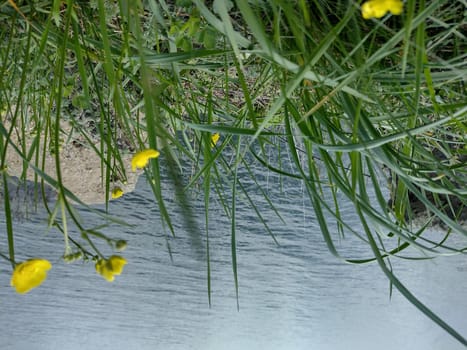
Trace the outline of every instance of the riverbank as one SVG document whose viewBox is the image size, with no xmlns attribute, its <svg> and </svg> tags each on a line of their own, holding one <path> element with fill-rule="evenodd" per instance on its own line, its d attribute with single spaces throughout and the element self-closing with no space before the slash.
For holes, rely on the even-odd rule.
<svg viewBox="0 0 467 350">
<path fill-rule="evenodd" d="M 90 205 L 104 203 L 106 198 L 106 192 L 105 179 L 103 179 L 102 160 L 84 137 L 75 131 L 68 122 L 62 121 L 61 128 L 63 142 L 60 147 L 60 170 L 64 186 L 84 203 Z M 111 182 L 110 191 L 115 187 L 120 187 L 124 193 L 133 192 L 138 178 L 142 171 L 135 172 L 131 171 L 131 162 L 132 154 L 121 152 L 126 175 L 126 181 L 116 180 Z M 44 158 L 40 157 L 39 168 L 43 167 L 44 171 L 55 180 L 57 180 L 56 162 L 55 155 L 51 153 L 49 146 L 44 153 L 44 134 L 39 137 L 39 147 L 38 151 L 40 155 L 46 154 Z M 24 170 L 24 161 L 12 147 L 8 147 L 6 155 L 6 162 L 8 174 L 12 176 L 21 177 Z M 27 151 L 33 149 L 33 144 L 37 138 L 32 127 L 24 131 L 25 138 L 24 142 L 20 142 L 22 133 L 16 130 L 11 134 L 11 142 L 17 145 L 24 144 Z M 26 171 L 26 180 L 35 181 L 35 172 L 29 166 Z M 99 140 L 95 139 L 91 145 L 99 149 Z M 9 130 L 10 124 L 4 122 L 4 127 Z M 31 163 L 35 163 L 32 158 Z"/>
</svg>

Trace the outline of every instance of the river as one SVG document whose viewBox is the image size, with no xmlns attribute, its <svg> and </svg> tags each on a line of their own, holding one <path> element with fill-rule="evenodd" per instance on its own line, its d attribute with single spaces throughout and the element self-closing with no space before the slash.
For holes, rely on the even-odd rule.
<svg viewBox="0 0 467 350">
<path fill-rule="evenodd" d="M 278 245 L 273 240 L 243 196 L 239 194 L 237 218 L 238 310 L 231 260 L 231 231 L 230 222 L 220 204 L 214 198 L 210 206 L 211 308 L 208 303 L 206 249 L 202 200 L 193 196 L 193 210 L 201 233 L 193 236 L 184 226 L 183 213 L 170 194 L 169 178 L 165 178 L 168 210 L 174 218 L 175 238 L 162 222 L 147 181 L 141 176 L 134 192 L 110 203 L 108 212 L 130 223 L 132 227 L 110 226 L 102 230 L 107 236 L 128 239 L 128 248 L 122 253 L 128 261 L 123 274 L 110 284 L 96 274 L 92 263 L 65 264 L 60 258 L 63 253 L 63 237 L 54 230 L 47 231 L 44 216 L 37 212 L 14 223 L 17 260 L 38 256 L 51 260 L 53 267 L 44 284 L 25 295 L 18 295 L 8 286 L 12 268 L 4 261 L 0 266 L 0 350 L 81 350 L 86 349 L 115 350 L 131 349 L 146 350 L 230 350 L 244 349 L 295 350 L 308 349 L 327 350 L 368 349 L 455 350 L 465 348 L 417 310 L 395 289 L 390 297 L 390 285 L 376 264 L 356 265 L 346 264 L 331 255 L 325 245 L 302 185 L 297 181 L 283 179 L 258 167 L 252 170 L 274 203 L 279 207 L 285 223 L 278 219 L 251 181 L 245 180 L 244 185 L 274 232 Z M 467 259 L 461 255 L 425 261 L 392 259 L 394 271 L 412 292 L 460 333 L 467 337 L 467 297 Z M 348 237 L 335 243 L 345 256 L 369 256 L 369 248 Z M 97 217 L 83 208 L 79 213 L 88 227 L 99 224 Z M 0 238 L 0 249 L 6 255 L 6 234 Z M 352 227 L 359 227 L 358 218 L 350 217 Z M 5 232 L 5 220 L 1 219 L 1 232 Z M 113 252 L 103 245 L 103 252 L 109 255 Z"/>
</svg>

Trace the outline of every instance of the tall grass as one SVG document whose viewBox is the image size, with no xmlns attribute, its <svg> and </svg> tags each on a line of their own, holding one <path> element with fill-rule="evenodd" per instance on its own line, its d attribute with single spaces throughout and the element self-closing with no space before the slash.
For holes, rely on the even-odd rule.
<svg viewBox="0 0 467 350">
<path fill-rule="evenodd" d="M 88 228 L 75 213 L 74 204 L 85 204 L 64 186 L 60 171 L 61 120 L 69 120 L 101 159 L 102 184 L 108 194 L 115 178 L 126 179 L 123 154 L 148 147 L 160 150 L 176 180 L 180 162 L 191 161 L 194 169 L 188 184 L 176 194 L 181 204 L 189 208 L 187 192 L 201 186 L 204 197 L 206 227 L 211 196 L 217 196 L 231 222 L 232 269 L 238 293 L 236 245 L 236 196 L 243 193 L 274 240 L 274 227 L 269 227 L 236 174 L 240 166 L 248 167 L 252 155 L 267 170 L 302 180 L 329 250 L 338 258 L 353 264 L 377 262 L 388 279 L 410 302 L 464 345 L 467 341 L 418 300 L 393 274 L 389 260 L 404 255 L 407 247 L 416 247 L 428 258 L 446 254 L 464 254 L 466 247 L 450 244 L 449 235 L 467 236 L 465 225 L 467 198 L 467 136 L 465 5 L 464 1 L 405 1 L 403 15 L 363 21 L 356 1 L 210 1 L 106 1 L 24 2 L 9 0 L 0 7 L 0 103 L 1 109 L 0 148 L 9 260 L 14 263 L 14 227 L 9 203 L 6 152 L 16 152 L 24 161 L 23 179 L 27 168 L 34 170 L 36 183 L 52 185 L 59 194 L 57 208 L 50 208 L 50 222 L 68 237 L 66 251 L 81 251 L 85 257 L 99 254 L 93 240 L 102 239 L 115 244 L 96 228 Z M 294 165 L 292 170 L 270 163 L 264 150 L 278 136 L 285 140 Z M 171 215 L 165 207 L 160 179 L 161 166 L 157 160 L 146 170 L 163 220 L 172 231 Z M 368 245 L 369 256 L 348 258 L 336 246 L 334 241 L 351 232 Z M 353 203 L 363 231 L 350 227 L 341 215 L 342 195 Z M 447 234 L 435 241 L 423 233 L 432 222 L 441 225 Z M 55 154 L 57 172 L 50 174 L 44 166 L 45 151 Z M 67 216 L 77 225 L 84 242 L 66 231 Z M 280 211 L 256 181 L 256 185 L 280 219 Z M 209 232 L 206 228 L 207 275 L 210 282 Z M 85 109 L 95 112 L 85 120 L 78 118 Z M 220 141 L 212 147 L 211 134 L 220 133 Z M 27 137 L 36 137 L 29 149 L 24 141 Z M 21 142 L 12 142 L 12 133 L 19 133 Z M 45 136 L 43 152 L 39 146 L 40 134 Z M 226 150 L 233 151 L 234 159 L 225 158 Z M 92 136 L 100 139 L 98 148 L 91 141 Z M 92 132 L 88 129 L 91 121 L 98 127 Z M 376 200 L 369 199 L 368 192 L 376 193 Z M 102 214 L 104 226 L 110 216 Z M 337 233 L 329 227 L 337 222 Z"/>
</svg>

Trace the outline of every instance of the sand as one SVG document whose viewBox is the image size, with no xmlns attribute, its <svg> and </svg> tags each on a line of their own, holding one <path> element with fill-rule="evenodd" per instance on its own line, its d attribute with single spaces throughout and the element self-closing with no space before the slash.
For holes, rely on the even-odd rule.
<svg viewBox="0 0 467 350">
<path fill-rule="evenodd" d="M 61 138 L 65 141 L 61 144 L 60 157 L 60 168 L 64 186 L 86 204 L 97 204 L 105 202 L 105 184 L 102 179 L 101 162 L 100 158 L 84 138 L 84 137 L 77 132 L 73 132 L 69 123 L 62 121 L 61 126 L 63 133 Z M 124 183 L 118 179 L 111 183 L 110 191 L 115 187 L 119 187 L 126 193 L 133 191 L 137 180 L 142 171 L 134 172 L 131 171 L 131 162 L 132 154 L 128 153 L 122 153 L 122 159 L 127 177 L 127 181 Z M 7 149 L 6 159 L 7 173 L 12 176 L 20 177 L 23 171 L 23 160 L 13 147 L 9 146 Z M 48 151 L 46 153 L 44 171 L 51 177 L 56 180 L 57 178 L 55 155 Z M 36 136 L 31 130 L 26 130 L 26 149 L 29 150 Z M 28 167 L 26 179 L 34 181 L 34 170 L 30 167 Z M 17 133 L 13 131 L 11 139 L 17 146 L 20 140 Z M 42 160 L 42 154 L 44 143 L 44 136 L 40 136 L 40 155 Z M 93 144 L 99 149 L 99 141 L 96 139 Z M 5 121 L 4 126 L 9 131 L 10 124 Z"/>
</svg>

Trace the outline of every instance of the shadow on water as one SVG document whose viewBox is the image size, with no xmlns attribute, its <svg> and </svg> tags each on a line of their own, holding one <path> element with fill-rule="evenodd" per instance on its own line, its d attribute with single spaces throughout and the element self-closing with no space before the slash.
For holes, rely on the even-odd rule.
<svg viewBox="0 0 467 350">
<path fill-rule="evenodd" d="M 53 205 L 57 198 L 57 193 L 52 187 L 46 184 L 42 185 L 28 180 L 23 180 L 15 176 L 7 176 L 7 184 L 9 201 L 12 218 L 14 220 L 20 221 L 28 219 L 32 215 L 40 213 L 44 210 L 44 201 L 50 205 Z M 0 210 L 4 213 L 5 195 L 3 177 L 0 177 Z"/>
</svg>

